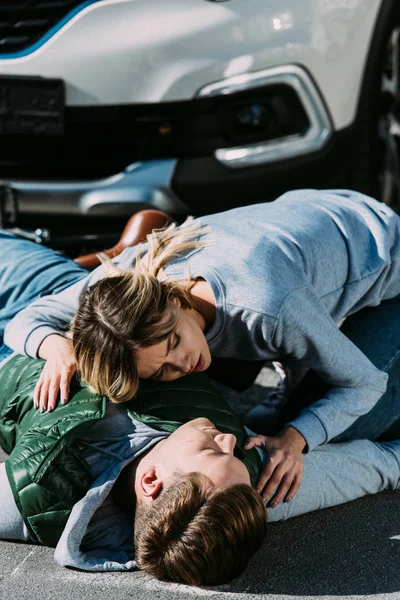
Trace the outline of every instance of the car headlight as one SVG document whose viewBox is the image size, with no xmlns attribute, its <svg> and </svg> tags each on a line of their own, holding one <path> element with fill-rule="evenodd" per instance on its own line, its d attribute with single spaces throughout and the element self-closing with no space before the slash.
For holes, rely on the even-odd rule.
<svg viewBox="0 0 400 600">
<path fill-rule="evenodd" d="M 231 168 L 242 168 L 292 157 L 319 150 L 326 142 L 332 132 L 331 121 L 323 103 L 311 79 L 303 69 L 294 64 L 236 76 L 207 86 L 201 89 L 198 94 L 199 98 L 229 97 L 231 101 L 226 102 L 222 117 L 226 134 L 232 145 L 215 149 L 215 156 L 218 161 Z"/>
</svg>

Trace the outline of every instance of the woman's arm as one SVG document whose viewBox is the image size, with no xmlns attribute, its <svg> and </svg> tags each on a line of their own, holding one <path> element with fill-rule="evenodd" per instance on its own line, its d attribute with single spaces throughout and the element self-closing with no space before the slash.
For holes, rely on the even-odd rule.
<svg viewBox="0 0 400 600">
<path fill-rule="evenodd" d="M 18 313 L 6 327 L 4 339 L 6 345 L 18 353 L 33 357 L 42 357 L 39 348 L 46 337 L 53 334 L 63 334 L 67 329 L 79 305 L 81 295 L 87 289 L 105 276 L 104 267 L 101 265 L 81 280 L 57 294 L 40 298 Z M 128 248 L 112 261 L 124 269 L 130 267 L 136 255 L 136 248 Z"/>
<path fill-rule="evenodd" d="M 340 330 L 310 285 L 292 291 L 283 302 L 276 321 L 273 337 L 274 350 L 278 354 L 296 359 L 302 364 L 318 372 L 324 380 L 332 386 L 326 395 L 304 410 L 277 435 L 267 439 L 268 462 L 259 483 L 263 498 L 269 499 L 270 506 L 274 506 L 282 500 L 288 502 L 293 499 L 299 489 L 303 471 L 303 454 L 327 442 L 350 427 L 356 419 L 370 411 L 386 390 L 388 375 L 377 369 L 369 360 Z M 270 321 L 263 337 L 268 340 Z"/>
<path fill-rule="evenodd" d="M 34 392 L 34 403 L 41 411 L 54 409 L 60 394 L 61 403 L 67 403 L 71 378 L 76 371 L 77 367 L 71 342 L 64 335 L 79 305 L 81 294 L 89 287 L 105 276 L 104 267 L 101 265 L 86 277 L 57 294 L 40 298 L 18 313 L 7 326 L 5 332 L 5 343 L 18 353 L 45 359 L 46 362 Z M 129 268 L 136 255 L 136 248 L 128 248 L 112 261 L 123 268 Z"/>
<path fill-rule="evenodd" d="M 283 354 L 295 358 L 305 365 L 319 373 L 324 380 L 332 386 L 325 396 L 307 408 L 289 424 L 303 436 L 307 443 L 307 450 L 310 451 L 317 446 L 325 443 L 344 431 L 360 416 L 370 411 L 386 390 L 388 375 L 378 370 L 371 362 L 340 330 L 310 285 L 295 291 L 287 297 L 281 309 L 274 336 L 274 343 Z"/>
</svg>

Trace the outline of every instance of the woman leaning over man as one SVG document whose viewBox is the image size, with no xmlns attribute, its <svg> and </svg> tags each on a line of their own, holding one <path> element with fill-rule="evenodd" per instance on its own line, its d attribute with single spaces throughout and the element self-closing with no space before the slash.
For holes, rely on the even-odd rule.
<svg viewBox="0 0 400 600">
<path fill-rule="evenodd" d="M 400 294 L 400 218 L 388 207 L 359 193 L 341 190 L 331 191 L 302 190 L 287 193 L 274 202 L 240 208 L 195 220 L 154 233 L 140 249 L 128 248 L 113 262 L 108 261 L 84 279 L 55 295 L 38 300 L 14 318 L 6 330 L 5 342 L 17 351 L 46 359 L 46 364 L 36 390 L 36 404 L 42 408 L 53 408 L 60 389 L 62 401 L 67 401 L 69 381 L 76 369 L 93 389 L 119 402 L 132 398 L 138 389 L 139 377 L 169 381 L 196 371 L 206 371 L 214 356 L 252 360 L 291 359 L 317 372 L 328 385 L 324 395 L 294 418 L 274 437 L 259 439 L 269 453 L 268 465 L 258 486 L 266 500 L 278 485 L 273 503 L 292 500 L 300 485 L 303 467 L 302 453 L 311 451 L 318 445 L 343 439 L 375 405 L 385 392 L 388 375 L 374 365 L 374 356 L 367 357 L 338 327 L 339 322 L 367 307 L 375 306 Z M 379 422 L 375 418 L 373 434 L 359 426 L 357 437 L 380 437 Z M 60 334 L 73 318 L 72 343 Z M 392 405 L 394 422 L 400 413 L 400 399 Z"/>
</svg>

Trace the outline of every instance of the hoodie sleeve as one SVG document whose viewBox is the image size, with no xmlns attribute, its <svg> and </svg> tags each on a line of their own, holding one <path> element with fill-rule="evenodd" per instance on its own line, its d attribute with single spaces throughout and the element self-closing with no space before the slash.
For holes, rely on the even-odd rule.
<svg viewBox="0 0 400 600">
<path fill-rule="evenodd" d="M 57 294 L 42 297 L 33 302 L 25 309 L 19 312 L 10 322 L 5 329 L 4 340 L 5 344 L 17 352 L 34 358 L 38 357 L 38 349 L 45 338 L 52 334 L 63 334 L 67 329 L 80 303 L 81 296 L 86 289 L 105 277 L 104 266 L 100 265 L 86 277 Z M 129 268 L 136 256 L 137 248 L 131 247 L 126 249 L 111 262 L 124 269 Z"/>
<path fill-rule="evenodd" d="M 308 451 L 327 442 L 344 431 L 360 416 L 370 411 L 386 390 L 388 375 L 375 367 L 362 351 L 357 348 L 340 330 L 310 285 L 290 293 L 285 300 L 281 308 L 274 335 L 274 342 L 280 354 L 292 357 L 308 367 L 318 372 L 323 379 L 332 386 L 325 396 L 302 411 L 298 417 L 289 423 L 301 433 L 307 442 Z"/>
</svg>

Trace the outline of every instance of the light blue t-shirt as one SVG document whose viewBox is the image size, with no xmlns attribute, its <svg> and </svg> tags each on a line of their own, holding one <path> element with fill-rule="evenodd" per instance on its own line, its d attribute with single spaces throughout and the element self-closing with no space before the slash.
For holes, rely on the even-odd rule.
<svg viewBox="0 0 400 600">
<path fill-rule="evenodd" d="M 216 304 L 216 320 L 206 336 L 212 355 L 245 359 L 291 359 L 317 371 L 332 387 L 323 398 L 306 409 L 291 423 L 306 438 L 308 451 L 330 440 L 345 430 L 360 416 L 370 411 L 386 389 L 387 375 L 375 368 L 369 360 L 336 326 L 339 321 L 366 306 L 376 306 L 382 301 L 400 294 L 400 218 L 388 207 L 359 193 L 348 191 L 299 190 L 287 193 L 274 202 L 243 207 L 202 218 L 201 222 L 210 227 L 211 232 L 204 237 L 207 246 L 175 260 L 165 270 L 169 278 L 183 279 L 190 273 L 194 277 L 203 277 L 212 287 Z M 13 319 L 6 330 L 5 342 L 21 353 L 36 356 L 40 344 L 47 335 L 64 328 L 74 315 L 82 291 L 105 275 L 102 266 L 84 279 L 56 295 L 39 299 Z M 136 256 L 137 248 L 127 248 L 115 261 L 123 268 L 129 268 Z"/>
</svg>

